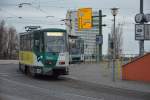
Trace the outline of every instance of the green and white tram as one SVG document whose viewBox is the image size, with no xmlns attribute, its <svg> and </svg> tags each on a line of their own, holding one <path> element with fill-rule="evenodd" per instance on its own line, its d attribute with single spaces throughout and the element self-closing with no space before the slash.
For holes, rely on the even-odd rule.
<svg viewBox="0 0 150 100">
<path fill-rule="evenodd" d="M 60 75 L 68 75 L 69 58 L 68 47 L 68 38 L 65 30 L 61 29 L 57 29 L 49 28 L 50 29 L 45 29 L 30 31 L 31 32 L 20 33 L 20 42 L 19 61 L 19 68 L 20 70 L 33 76 L 38 75 L 36 74 L 47 75 L 51 75 L 57 77 Z"/>
<path fill-rule="evenodd" d="M 73 35 L 69 35 L 69 63 L 79 63 L 84 62 L 84 40 L 77 36 Z"/>
</svg>

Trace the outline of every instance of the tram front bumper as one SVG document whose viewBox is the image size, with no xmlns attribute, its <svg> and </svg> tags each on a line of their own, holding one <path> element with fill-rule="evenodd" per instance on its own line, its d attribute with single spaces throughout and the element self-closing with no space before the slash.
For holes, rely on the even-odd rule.
<svg viewBox="0 0 150 100">
<path fill-rule="evenodd" d="M 51 68 L 47 71 L 44 71 L 43 69 L 42 74 L 44 75 L 51 75 L 55 74 L 60 75 L 68 75 L 69 73 L 69 68 L 67 67 L 53 67 L 55 68 Z"/>
<path fill-rule="evenodd" d="M 67 67 L 55 67 L 53 70 L 54 75 L 55 74 L 64 75 L 68 75 L 69 73 L 69 68 Z"/>
</svg>

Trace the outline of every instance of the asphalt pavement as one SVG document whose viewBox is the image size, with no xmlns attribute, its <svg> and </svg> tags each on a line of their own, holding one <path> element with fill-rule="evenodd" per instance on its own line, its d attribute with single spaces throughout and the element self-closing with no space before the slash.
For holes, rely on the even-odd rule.
<svg viewBox="0 0 150 100">
<path fill-rule="evenodd" d="M 113 81 L 112 72 L 112 68 L 110 67 L 108 67 L 107 63 L 102 63 L 96 64 L 94 63 L 90 64 L 92 63 L 87 63 L 85 64 L 74 64 L 70 66 L 70 73 L 69 77 L 72 77 L 73 79 L 82 80 L 89 82 L 103 85 L 108 86 L 112 86 L 110 87 L 125 89 L 137 91 L 141 92 L 145 92 L 150 93 L 150 83 L 148 83 L 137 81 L 133 81 L 123 80 L 121 79 L 121 75 L 118 75 L 117 68 L 116 70 L 115 77 L 115 81 Z"/>
<path fill-rule="evenodd" d="M 150 97 L 149 92 L 143 91 L 130 90 L 123 88 L 114 87 L 106 84 L 106 81 L 107 82 L 111 81 L 111 78 L 106 78 L 110 76 L 105 73 L 106 74 L 100 74 L 97 72 L 104 72 L 96 65 L 92 64 L 79 64 L 71 65 L 70 68 L 70 75 L 64 76 L 62 76 L 58 79 L 54 79 L 48 76 L 41 76 L 34 78 L 28 76 L 22 73 L 18 70 L 18 66 L 17 61 L 6 63 L 8 61 L 4 61 L 6 62 L 2 64 L 0 64 L 1 71 L 0 69 L 0 100 L 150 100 Z M 103 81 L 105 78 L 110 80 L 109 81 L 107 80 Z M 102 75 L 100 78 L 98 75 Z M 103 76 L 104 79 L 102 81 L 102 77 Z M 97 76 L 97 78 L 94 77 Z M 142 83 L 137 83 L 140 84 Z M 148 84 L 147 87 L 149 86 Z"/>
</svg>

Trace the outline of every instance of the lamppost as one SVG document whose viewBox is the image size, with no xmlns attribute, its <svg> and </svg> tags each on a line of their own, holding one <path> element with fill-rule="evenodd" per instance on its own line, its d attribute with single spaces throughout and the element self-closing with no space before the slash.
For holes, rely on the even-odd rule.
<svg viewBox="0 0 150 100">
<path fill-rule="evenodd" d="M 120 8 L 111 8 L 111 12 L 114 17 L 114 24 L 112 37 L 113 41 L 112 39 L 113 44 L 112 57 L 112 64 L 113 62 L 112 68 L 112 72 L 113 76 L 112 74 L 112 80 L 115 81 L 115 65 L 116 51 L 116 42 L 115 44 L 116 36 L 115 24 L 116 20 L 115 22 L 116 19 L 115 18 L 118 12 L 118 9 Z"/>
<path fill-rule="evenodd" d="M 139 43 L 140 48 L 139 51 L 140 56 L 144 55 L 144 39 L 142 40 L 140 40 Z M 140 0 L 140 13 L 143 14 L 144 14 L 143 9 L 143 0 Z M 144 21 L 141 21 L 140 24 L 144 24 Z"/>
</svg>

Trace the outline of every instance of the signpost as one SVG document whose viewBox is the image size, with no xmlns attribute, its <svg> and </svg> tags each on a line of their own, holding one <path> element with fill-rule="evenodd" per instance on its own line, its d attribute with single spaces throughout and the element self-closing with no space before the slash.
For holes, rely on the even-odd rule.
<svg viewBox="0 0 150 100">
<path fill-rule="evenodd" d="M 150 14 L 145 14 L 145 20 L 146 22 L 150 22 Z"/>
<path fill-rule="evenodd" d="M 150 40 L 150 24 L 145 24 L 144 27 L 144 33 L 145 31 L 144 35 L 145 35 L 144 39 L 146 40 Z"/>
<path fill-rule="evenodd" d="M 96 35 L 96 44 L 100 44 L 98 45 L 103 44 L 103 36 L 101 35 Z"/>
<path fill-rule="evenodd" d="M 150 40 L 150 24 L 135 24 L 135 40 Z"/>
<path fill-rule="evenodd" d="M 144 24 L 135 24 L 135 40 L 144 40 Z"/>
<path fill-rule="evenodd" d="M 100 10 L 99 9 L 99 14 L 98 16 L 94 16 L 92 15 L 93 11 L 92 13 L 92 8 L 80 8 L 80 10 L 79 8 L 77 12 L 78 22 L 78 30 L 80 31 L 85 30 L 89 31 L 88 30 L 92 29 L 93 25 L 92 27 L 93 22 L 92 21 L 93 17 L 98 17 L 99 19 L 99 26 L 98 24 L 99 30 L 99 35 L 96 36 L 96 43 L 97 45 L 96 44 L 97 56 L 97 62 L 101 61 L 102 59 L 102 45 L 103 41 L 102 30 L 102 25 L 103 27 L 102 22 L 102 17 L 105 17 L 105 15 L 102 15 L 102 11 Z"/>
</svg>

